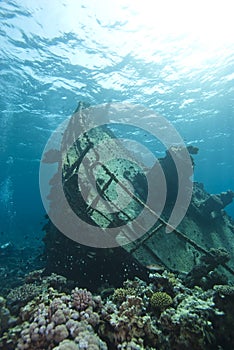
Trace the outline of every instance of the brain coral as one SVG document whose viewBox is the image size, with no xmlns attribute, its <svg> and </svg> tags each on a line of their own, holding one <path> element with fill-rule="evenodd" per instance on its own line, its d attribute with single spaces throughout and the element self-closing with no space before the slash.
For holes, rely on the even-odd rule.
<svg viewBox="0 0 234 350">
<path fill-rule="evenodd" d="M 165 292 L 156 292 L 152 294 L 150 301 L 151 306 L 156 309 L 164 310 L 165 309 L 172 304 L 172 299 L 170 295 Z"/>
</svg>

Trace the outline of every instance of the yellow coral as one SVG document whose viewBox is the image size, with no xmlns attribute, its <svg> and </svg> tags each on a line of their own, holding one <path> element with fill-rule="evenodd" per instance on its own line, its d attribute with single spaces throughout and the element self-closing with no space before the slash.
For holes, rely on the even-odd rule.
<svg viewBox="0 0 234 350">
<path fill-rule="evenodd" d="M 115 289 L 113 296 L 113 300 L 116 302 L 121 302 L 125 300 L 127 295 L 127 293 L 126 289 L 120 288 L 116 288 L 118 289 Z"/>
<path fill-rule="evenodd" d="M 119 288 L 115 289 L 113 296 L 113 300 L 116 302 L 122 302 L 127 299 L 125 298 L 129 295 L 134 295 L 136 294 L 134 288 L 128 287 L 130 288 L 123 289 L 125 288 Z"/>
<path fill-rule="evenodd" d="M 165 309 L 172 304 L 172 299 L 170 295 L 165 292 L 156 292 L 152 294 L 150 301 L 150 303 L 153 308 L 162 310 Z"/>
</svg>

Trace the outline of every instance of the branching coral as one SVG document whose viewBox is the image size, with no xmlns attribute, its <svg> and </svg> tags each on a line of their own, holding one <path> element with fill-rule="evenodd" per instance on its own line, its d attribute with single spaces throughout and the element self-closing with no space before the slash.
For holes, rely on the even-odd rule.
<svg viewBox="0 0 234 350">
<path fill-rule="evenodd" d="M 118 288 L 114 291 L 113 296 L 114 297 L 112 297 L 114 301 L 118 303 L 118 302 L 120 303 L 124 301 L 126 299 L 127 293 L 126 289 L 122 288 Z"/>
<path fill-rule="evenodd" d="M 92 310 L 96 305 L 91 293 L 86 290 L 75 288 L 70 295 L 58 292 L 50 288 L 46 292 L 33 300 L 20 309 L 19 317 L 22 321 L 21 328 L 17 340 L 11 336 L 12 332 L 6 337 L 2 337 L 2 349 L 14 349 L 18 350 L 31 349 L 37 350 L 42 349 L 53 349 L 58 344 L 62 342 L 66 339 L 73 340 L 78 344 L 81 331 L 86 333 L 86 339 L 89 333 L 96 339 L 98 337 L 93 335 L 93 330 L 92 326 L 96 326 L 99 321 L 99 316 Z M 98 303 L 101 300 L 97 299 Z M 101 339 L 99 344 L 102 344 Z M 93 349 L 100 349 L 97 347 Z M 104 347 L 100 347 L 105 349 L 104 343 Z"/>
<path fill-rule="evenodd" d="M 79 311 L 81 311 L 86 309 L 90 306 L 94 306 L 94 304 L 91 293 L 85 289 L 80 289 L 76 287 L 72 292 L 72 304 L 75 309 Z"/>
<path fill-rule="evenodd" d="M 25 284 L 21 286 L 11 290 L 7 297 L 7 304 L 11 311 L 16 313 L 19 309 L 21 307 L 31 300 L 36 296 L 43 292 L 44 289 L 43 286 L 39 286 L 33 283 L 28 283 L 30 284 Z"/>
<path fill-rule="evenodd" d="M 126 288 L 119 288 L 115 289 L 115 290 L 112 297 L 114 301 L 115 302 L 120 303 L 126 300 L 127 296 L 132 295 L 136 295 L 136 290 L 133 288 L 130 287 Z"/>
<path fill-rule="evenodd" d="M 222 315 L 219 311 L 215 309 L 215 305 L 213 301 L 213 297 L 205 294 L 202 295 L 202 290 L 196 289 L 198 290 L 191 295 L 184 295 L 182 301 L 179 299 L 178 307 L 174 308 L 169 308 L 162 313 L 159 321 L 164 331 L 168 331 L 170 342 L 175 345 L 175 348 L 184 347 L 196 349 L 207 349 L 208 344 L 212 343 L 214 330 L 213 331 L 212 320 L 215 314 Z"/>
<path fill-rule="evenodd" d="M 227 314 L 226 324 L 230 328 L 229 339 L 225 339 L 226 344 L 233 344 L 230 340 L 232 332 L 233 319 L 228 314 L 233 296 L 233 286 L 218 285 L 206 292 L 199 287 L 191 289 L 184 286 L 180 279 L 175 275 L 165 271 L 161 274 L 152 274 L 150 284 L 138 279 L 125 282 L 123 288 L 118 288 L 112 296 L 103 301 L 100 296 L 94 296 L 86 289 L 77 288 L 63 293 L 50 287 L 48 281 L 53 280 L 59 281 L 58 276 L 52 276 L 47 282 L 43 283 L 43 290 L 40 294 L 35 296 L 18 310 L 17 317 L 17 325 L 12 326 L 8 323 L 11 318 L 10 312 L 6 307 L 5 300 L 0 297 L 1 325 L 5 331 L 0 339 L 0 349 L 5 350 L 77 350 L 82 349 L 87 350 L 126 349 L 144 350 L 155 349 L 165 350 L 186 349 L 206 350 L 216 348 L 223 342 L 222 336 L 217 330 L 225 319 L 220 315 Z M 225 300 L 227 307 L 222 309 L 222 300 Z"/>
<path fill-rule="evenodd" d="M 11 290 L 7 296 L 7 305 L 11 312 L 16 314 L 22 306 L 26 305 L 29 301 L 43 293 L 47 291 L 49 287 L 54 288 L 59 291 L 67 290 L 67 279 L 64 277 L 53 273 L 49 276 L 42 276 L 42 270 L 37 270 L 30 273 L 25 279 L 26 283 L 22 285 Z"/>
<path fill-rule="evenodd" d="M 121 349 L 120 345 L 133 340 L 139 346 L 144 350 L 144 344 L 145 342 L 152 345 L 155 345 L 157 332 L 149 315 L 146 315 L 144 305 L 142 298 L 134 296 L 127 296 L 126 300 L 121 303 L 118 309 L 113 305 L 112 310 L 109 302 L 108 307 L 106 314 L 104 313 L 102 318 L 106 322 L 101 325 L 99 331 L 101 336 L 105 337 L 109 343 L 116 344 L 114 345 Z"/>
</svg>

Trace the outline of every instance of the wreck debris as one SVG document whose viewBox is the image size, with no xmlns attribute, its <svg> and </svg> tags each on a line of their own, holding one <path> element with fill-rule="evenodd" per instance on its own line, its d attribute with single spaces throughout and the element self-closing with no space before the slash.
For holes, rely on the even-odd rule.
<svg viewBox="0 0 234 350">
<path fill-rule="evenodd" d="M 232 191 L 223 192 L 219 195 L 211 195 L 205 191 L 203 184 L 193 183 L 193 193 L 188 212 L 178 227 L 170 227 L 171 233 L 165 233 L 168 226 L 167 220 L 170 214 L 177 195 L 178 185 L 175 166 L 170 152 L 180 159 L 183 152 L 177 145 L 166 151 L 165 157 L 159 159 L 167 184 L 167 196 L 165 206 L 161 216 L 147 207 L 144 196 L 147 191 L 147 187 L 137 167 L 128 169 L 128 178 L 134 181 L 134 185 L 137 189 L 137 194 L 126 187 L 108 167 L 103 164 L 101 175 L 97 182 L 98 193 L 106 200 L 107 207 L 110 199 L 108 192 L 113 183 L 117 184 L 131 196 L 133 204 L 116 214 L 106 214 L 102 211 L 94 210 L 92 204 L 97 200 L 93 197 L 90 205 L 85 204 L 81 194 L 77 189 L 77 169 L 85 152 L 91 149 L 96 137 L 109 139 L 111 131 L 105 128 L 99 128 L 97 134 L 85 135 L 84 140 L 76 140 L 73 149 L 68 150 L 63 164 L 63 175 L 64 191 L 73 210 L 85 220 L 101 227 L 111 227 L 131 221 L 132 215 L 138 215 L 144 207 L 155 216 L 156 224 L 142 236 L 133 242 L 125 245 L 121 237 L 117 237 L 120 246 L 114 249 L 105 249 L 105 252 L 77 244 L 73 244 L 68 238 L 64 236 L 50 223 L 46 226 L 46 254 L 48 258 L 47 271 L 63 272 L 66 276 L 74 276 L 78 271 L 82 271 L 82 277 L 78 273 L 77 278 L 81 277 L 85 286 L 91 276 L 95 283 L 104 283 L 112 278 L 109 264 L 113 263 L 120 278 L 119 283 L 132 274 L 140 276 L 148 274 L 145 266 L 159 265 L 174 271 L 188 273 L 198 264 L 200 256 L 204 255 L 208 259 L 213 257 L 209 249 L 222 247 L 226 249 L 230 246 L 230 260 L 219 263 L 226 271 L 228 278 L 234 278 L 234 256 L 233 223 L 223 209 L 231 202 L 234 196 Z M 198 148 L 188 146 L 193 165 L 194 163 L 192 156 L 198 153 Z M 88 181 L 90 170 L 88 166 L 83 175 L 83 181 Z M 82 119 L 81 109 L 86 107 L 81 104 L 77 112 Z M 54 204 L 59 213 L 59 199 Z M 184 174 L 187 178 L 187 184 L 191 182 L 189 174 Z M 56 187 L 56 179 L 54 180 L 51 191 Z M 130 230 L 133 235 L 135 230 L 129 224 Z M 97 157 L 94 151 L 92 156 Z M 92 259 L 89 258 L 92 253 Z"/>
</svg>

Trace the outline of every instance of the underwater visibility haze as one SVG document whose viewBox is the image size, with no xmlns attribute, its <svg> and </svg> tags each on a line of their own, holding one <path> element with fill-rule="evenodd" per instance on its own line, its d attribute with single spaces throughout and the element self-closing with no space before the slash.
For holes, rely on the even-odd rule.
<svg viewBox="0 0 234 350">
<path fill-rule="evenodd" d="M 234 70 L 233 5 L 231 1 L 144 1 L 24 0 L 1 0 L 0 5 L 0 59 L 1 65 L 0 134 L 0 276 L 3 282 L 0 291 L 0 349 L 216 349 L 234 349 L 233 323 L 234 319 L 234 174 Z M 86 244 L 92 235 L 85 227 L 90 223 L 93 229 L 115 230 L 114 242 L 101 241 L 101 232 L 96 242 Z M 69 225 L 60 195 L 60 187 L 71 209 L 86 223 L 82 226 Z M 94 158 L 104 162 L 97 172 L 98 180 L 93 185 L 90 172 Z M 59 136 L 63 139 L 58 160 L 54 141 L 61 123 L 68 123 Z M 181 204 L 179 221 L 170 221 L 174 206 Z M 146 197 L 152 194 L 150 203 L 162 200 L 165 206 L 152 208 Z M 92 131 L 86 132 L 84 120 L 93 117 Z M 43 163 L 56 163 L 52 178 Z M 85 195 L 77 186 L 77 173 L 82 185 L 88 186 Z M 182 202 L 177 201 L 181 190 L 186 192 Z M 77 226 L 85 239 L 76 239 Z M 119 147 L 115 139 L 129 139 Z M 136 203 L 124 200 L 127 192 Z M 76 133 L 75 124 L 83 133 L 79 138 Z M 46 200 L 54 209 L 54 216 L 47 207 Z M 121 238 L 117 232 L 119 227 L 124 226 Z M 157 216 L 143 215 L 145 208 L 152 214 Z M 106 148 L 95 150 L 103 141 Z M 161 182 L 155 180 L 155 174 L 163 177 Z M 108 128 L 105 117 L 113 123 Z M 155 217 L 159 220 L 146 227 Z M 116 160 L 111 159 L 117 148 Z M 154 124 L 154 117 L 162 124 Z M 93 191 L 97 191 L 100 198 L 96 198 Z M 58 217 L 61 225 L 54 225 Z M 100 209 L 93 206 L 100 202 Z M 137 215 L 141 217 L 135 226 Z"/>
</svg>

